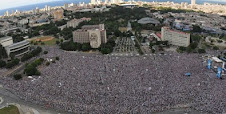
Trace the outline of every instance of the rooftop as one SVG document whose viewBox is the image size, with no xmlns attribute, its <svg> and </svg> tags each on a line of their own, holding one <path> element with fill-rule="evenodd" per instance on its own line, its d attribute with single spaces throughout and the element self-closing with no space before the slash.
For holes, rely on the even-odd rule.
<svg viewBox="0 0 226 114">
<path fill-rule="evenodd" d="M 12 37 L 8 36 L 0 38 L 0 41 L 11 38 L 12 40 Z"/>
</svg>

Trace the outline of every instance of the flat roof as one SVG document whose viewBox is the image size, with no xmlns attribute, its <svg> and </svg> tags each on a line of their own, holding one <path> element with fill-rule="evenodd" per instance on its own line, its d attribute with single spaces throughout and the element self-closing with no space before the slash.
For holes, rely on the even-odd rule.
<svg viewBox="0 0 226 114">
<path fill-rule="evenodd" d="M 212 57 L 213 60 L 219 63 L 220 62 L 224 62 L 221 60 L 217 57 Z"/>
<path fill-rule="evenodd" d="M 28 43 L 30 43 L 26 40 L 23 40 L 23 41 L 15 43 L 13 43 L 13 44 L 6 47 L 10 48 L 15 47 L 27 44 Z"/>
<path fill-rule="evenodd" d="M 0 38 L 0 41 L 10 38 L 12 39 L 12 37 L 8 36 Z"/>
</svg>

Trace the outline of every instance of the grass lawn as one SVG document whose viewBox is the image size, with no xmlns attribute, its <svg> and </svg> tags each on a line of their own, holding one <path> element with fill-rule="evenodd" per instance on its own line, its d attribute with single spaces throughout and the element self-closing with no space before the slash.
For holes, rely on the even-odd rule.
<svg viewBox="0 0 226 114">
<path fill-rule="evenodd" d="M 0 109 L 0 114 L 20 114 L 18 108 L 17 107 L 13 105 L 8 105 L 10 106 Z"/>
</svg>

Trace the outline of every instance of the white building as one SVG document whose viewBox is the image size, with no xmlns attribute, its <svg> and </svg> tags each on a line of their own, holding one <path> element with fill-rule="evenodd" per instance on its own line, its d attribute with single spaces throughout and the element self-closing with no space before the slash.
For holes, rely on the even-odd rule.
<svg viewBox="0 0 226 114">
<path fill-rule="evenodd" d="M 84 18 L 84 17 L 80 19 L 74 19 L 70 21 L 67 22 L 67 26 L 68 28 L 71 27 L 76 28 L 81 22 L 86 21 L 90 21 L 92 19 L 90 18 Z"/>
<path fill-rule="evenodd" d="M 164 41 L 168 41 L 168 43 L 176 46 L 181 46 L 186 47 L 190 45 L 190 33 L 187 33 L 173 30 L 168 27 L 162 27 L 161 32 L 161 39 Z"/>
<path fill-rule="evenodd" d="M 4 47 L 8 46 L 12 44 L 13 44 L 13 40 L 12 37 L 2 37 L 4 38 L 0 38 L 0 44 Z"/>
<path fill-rule="evenodd" d="M 191 0 L 191 5 L 196 5 L 196 0 Z"/>
<path fill-rule="evenodd" d="M 8 56 L 9 58 L 11 54 L 12 55 L 16 57 L 19 56 L 20 56 L 24 54 L 29 52 L 30 50 L 30 43 L 26 40 L 20 42 L 14 43 L 13 44 L 13 40 L 12 37 L 2 37 L 4 38 L 0 38 L 0 43 L 5 49 Z"/>
</svg>

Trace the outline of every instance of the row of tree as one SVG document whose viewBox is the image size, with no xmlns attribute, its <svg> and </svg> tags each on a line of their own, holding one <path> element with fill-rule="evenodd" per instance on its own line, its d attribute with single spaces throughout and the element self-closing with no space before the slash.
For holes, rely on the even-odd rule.
<svg viewBox="0 0 226 114">
<path fill-rule="evenodd" d="M 37 48 L 31 51 L 30 53 L 24 54 L 22 58 L 21 59 L 22 62 L 26 61 L 32 58 L 33 57 L 37 56 L 38 55 L 42 52 L 42 48 L 41 47 L 37 47 Z"/>
<path fill-rule="evenodd" d="M 44 61 L 44 59 L 42 58 L 40 58 L 36 60 L 30 64 L 27 64 L 24 70 L 24 73 L 28 76 L 30 76 L 37 75 L 37 76 L 41 74 L 40 71 L 38 71 L 37 67 L 43 63 Z"/>
</svg>

